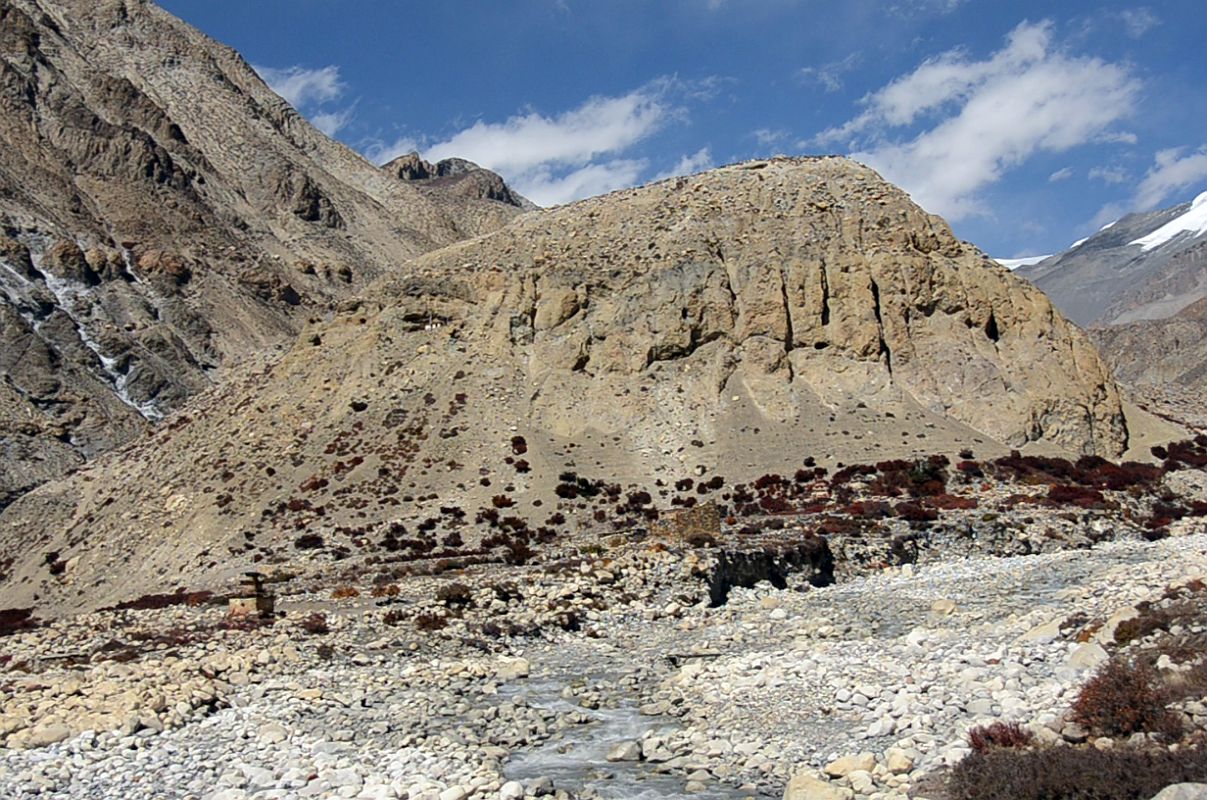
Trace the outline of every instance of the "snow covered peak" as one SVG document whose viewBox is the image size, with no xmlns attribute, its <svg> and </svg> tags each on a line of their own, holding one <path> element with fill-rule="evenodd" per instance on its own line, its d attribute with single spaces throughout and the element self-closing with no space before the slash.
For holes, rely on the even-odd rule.
<svg viewBox="0 0 1207 800">
<path fill-rule="evenodd" d="M 1183 233 L 1189 233 L 1193 236 L 1197 237 L 1207 233 L 1207 191 L 1195 197 L 1189 210 L 1142 238 L 1132 241 L 1128 245 L 1140 245 L 1143 251 L 1149 251 L 1162 245 Z"/>
</svg>

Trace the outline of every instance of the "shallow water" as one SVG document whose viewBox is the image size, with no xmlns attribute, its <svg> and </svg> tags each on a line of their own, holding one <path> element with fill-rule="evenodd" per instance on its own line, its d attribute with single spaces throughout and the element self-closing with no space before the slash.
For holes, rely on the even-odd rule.
<svg viewBox="0 0 1207 800">
<path fill-rule="evenodd" d="M 537 748 L 513 755 L 504 766 L 505 777 L 527 784 L 540 776 L 548 776 L 556 787 L 587 796 L 635 800 L 652 800 L 656 798 L 693 798 L 697 800 L 728 800 L 750 796 L 717 782 L 710 782 L 704 792 L 686 793 L 686 776 L 659 774 L 652 769 L 658 765 L 642 762 L 608 762 L 605 755 L 618 743 L 640 740 L 647 732 L 672 732 L 679 726 L 672 718 L 640 715 L 635 700 L 627 701 L 617 708 L 583 709 L 559 696 L 564 682 L 551 679 L 535 679 L 520 685 L 516 693 L 526 695 L 530 706 L 560 711 L 579 710 L 595 719 L 591 723 L 571 727 L 557 734 Z"/>
</svg>

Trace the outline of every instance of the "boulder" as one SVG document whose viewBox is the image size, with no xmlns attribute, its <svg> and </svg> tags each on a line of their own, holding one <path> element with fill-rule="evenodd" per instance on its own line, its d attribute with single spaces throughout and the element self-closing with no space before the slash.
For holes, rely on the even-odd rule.
<svg viewBox="0 0 1207 800">
<path fill-rule="evenodd" d="M 1207 784 L 1201 783 L 1184 783 L 1168 786 L 1152 798 L 1152 800 L 1207 800 Z"/>
<path fill-rule="evenodd" d="M 609 750 L 606 756 L 606 760 L 610 762 L 625 762 L 638 761 L 641 756 L 641 749 L 639 743 L 632 741 L 617 743 Z"/>
<path fill-rule="evenodd" d="M 849 789 L 833 785 L 810 772 L 799 772 L 790 779 L 783 795 L 783 800 L 851 800 L 855 794 Z"/>
<path fill-rule="evenodd" d="M 1068 667 L 1081 671 L 1093 670 L 1109 659 L 1109 655 L 1101 645 L 1093 642 L 1087 642 L 1079 645 L 1071 652 L 1066 662 Z"/>
<path fill-rule="evenodd" d="M 864 771 L 869 772 L 876 767 L 875 755 L 866 752 L 860 754 L 841 757 L 827 764 L 824 768 L 825 775 L 837 778 L 845 777 L 856 771 Z"/>
</svg>

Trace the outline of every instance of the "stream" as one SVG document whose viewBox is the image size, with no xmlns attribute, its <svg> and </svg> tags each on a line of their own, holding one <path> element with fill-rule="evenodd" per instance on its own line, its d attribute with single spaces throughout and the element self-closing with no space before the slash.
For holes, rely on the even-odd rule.
<svg viewBox="0 0 1207 800">
<path fill-rule="evenodd" d="M 649 800 L 656 798 L 694 798 L 698 800 L 729 800 L 751 796 L 716 781 L 710 781 L 704 791 L 688 793 L 685 789 L 687 778 L 681 774 L 665 774 L 654 771 L 660 765 L 643 761 L 608 762 L 606 756 L 615 745 L 625 742 L 638 741 L 648 732 L 671 732 L 679 728 L 678 720 L 668 717 L 653 717 L 640 714 L 635 698 L 627 698 L 616 708 L 584 709 L 560 695 L 565 682 L 551 677 L 532 679 L 516 686 L 512 693 L 526 696 L 529 705 L 558 712 L 578 711 L 593 718 L 593 722 L 568 728 L 556 734 L 537 748 L 510 756 L 504 767 L 505 777 L 527 785 L 543 775 L 552 779 L 554 786 L 585 797 Z"/>
</svg>

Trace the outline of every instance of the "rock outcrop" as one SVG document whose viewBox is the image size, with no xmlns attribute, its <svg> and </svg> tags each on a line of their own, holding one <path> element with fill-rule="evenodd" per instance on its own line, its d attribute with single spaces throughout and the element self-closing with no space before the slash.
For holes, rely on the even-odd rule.
<svg viewBox="0 0 1207 800">
<path fill-rule="evenodd" d="M 22 465 L 0 472 L 0 504 L 31 482 L 59 473 L 135 435 L 206 385 L 222 365 L 291 339 L 300 326 L 414 255 L 505 224 L 522 209 L 479 193 L 426 191 L 391 178 L 352 151 L 320 134 L 263 83 L 241 58 L 146 0 L 0 0 L 0 350 L 5 381 L 0 420 L 20 420 L 0 430 L 0 448 Z"/>
<path fill-rule="evenodd" d="M 317 551 L 340 558 L 415 547 L 436 554 L 442 536 L 473 543 L 519 524 L 577 527 L 594 524 L 583 498 L 600 493 L 631 509 L 667 502 L 668 486 L 685 486 L 702 497 L 767 473 L 791 475 L 804 462 L 828 466 L 974 448 L 980 457 L 1023 447 L 1114 456 L 1128 438 L 1116 388 L 1089 341 L 1039 291 L 999 267 L 871 171 L 842 158 L 748 162 L 521 217 L 495 233 L 421 256 L 398 277 L 384 278 L 331 322 L 312 325 L 276 363 L 246 367 L 165 421 L 155 434 L 23 497 L 0 516 L 0 545 L 22 552 L 4 579 L 11 604 L 98 605 L 164 584 L 195 586 L 258 561 L 281 562 Z M 74 566 L 50 576 L 43 553 Z"/>
</svg>

